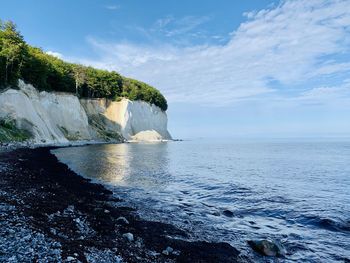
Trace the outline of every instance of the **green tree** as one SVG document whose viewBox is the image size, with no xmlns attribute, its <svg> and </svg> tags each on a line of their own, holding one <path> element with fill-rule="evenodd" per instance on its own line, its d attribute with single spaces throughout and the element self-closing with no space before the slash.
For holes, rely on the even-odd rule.
<svg viewBox="0 0 350 263">
<path fill-rule="evenodd" d="M 28 56 L 26 56 L 24 60 L 24 64 L 21 70 L 21 77 L 26 83 L 30 83 L 34 85 L 37 89 L 42 90 L 50 90 L 50 87 L 48 86 L 47 79 L 51 68 L 49 62 L 46 58 L 46 55 L 41 49 L 28 46 Z"/>
<path fill-rule="evenodd" d="M 27 47 L 23 39 L 22 35 L 18 32 L 14 23 L 10 21 L 4 23 L 0 23 L 1 28 L 0 29 L 1 33 L 0 34 L 0 56 L 3 62 L 2 65 L 5 68 L 1 70 L 4 74 L 2 81 L 3 86 L 12 85 L 16 85 L 17 81 L 20 76 L 20 72 L 25 57 L 27 52 Z"/>
<path fill-rule="evenodd" d="M 80 91 L 78 91 L 81 86 L 86 83 L 87 77 L 86 71 L 86 67 L 85 67 L 81 65 L 73 65 L 73 74 L 75 81 L 75 92 L 78 97 L 79 92 Z"/>
</svg>

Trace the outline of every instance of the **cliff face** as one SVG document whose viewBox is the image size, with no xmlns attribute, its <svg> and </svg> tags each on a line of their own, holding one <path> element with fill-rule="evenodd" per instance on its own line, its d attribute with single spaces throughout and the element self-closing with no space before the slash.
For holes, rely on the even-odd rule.
<svg viewBox="0 0 350 263">
<path fill-rule="evenodd" d="M 95 121 L 100 121 L 100 124 L 108 131 L 115 130 L 119 130 L 122 136 L 127 140 L 150 141 L 162 140 L 167 139 L 172 139 L 167 129 L 167 115 L 159 107 L 140 101 L 132 101 L 125 99 L 118 102 L 111 101 L 104 99 L 96 99 L 80 100 L 90 120 Z"/>
<path fill-rule="evenodd" d="M 119 102 L 114 102 L 104 99 L 84 99 L 80 100 L 75 96 L 71 94 L 59 93 L 38 92 L 32 85 L 25 84 L 23 81 L 19 81 L 19 90 L 10 89 L 0 94 L 0 119 L 9 119 L 14 120 L 17 128 L 28 131 L 32 136 L 31 142 L 36 143 L 66 143 L 70 141 L 85 140 L 91 140 L 108 141 L 112 140 L 119 141 L 124 139 L 129 140 L 145 140 L 147 141 L 172 139 L 167 129 L 167 118 L 166 113 L 156 106 L 143 102 L 138 101 L 134 102 L 124 99 Z"/>
</svg>

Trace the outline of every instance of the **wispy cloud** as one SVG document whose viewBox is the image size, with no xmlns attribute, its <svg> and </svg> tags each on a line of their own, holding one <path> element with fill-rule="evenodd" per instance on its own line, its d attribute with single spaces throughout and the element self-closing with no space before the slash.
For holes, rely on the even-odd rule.
<svg viewBox="0 0 350 263">
<path fill-rule="evenodd" d="M 112 10 L 116 10 L 120 9 L 120 5 L 108 5 L 103 7 L 107 8 L 105 9 Z"/>
<path fill-rule="evenodd" d="M 344 81 L 343 83 L 339 85 L 331 86 L 317 87 L 306 91 L 301 94 L 302 95 L 297 98 L 300 100 L 305 101 L 322 103 L 326 103 L 330 102 L 331 103 L 335 100 L 345 100 L 350 103 L 350 82 L 348 81 Z"/>
<path fill-rule="evenodd" d="M 101 59 L 97 61 L 79 60 L 82 62 L 109 69 L 117 70 L 126 75 L 143 80 L 162 90 L 171 102 L 187 102 L 211 105 L 227 105 L 239 100 L 257 98 L 265 95 L 269 98 L 275 96 L 283 96 L 285 89 L 291 90 L 294 97 L 306 96 L 313 96 L 317 93 L 327 94 L 330 89 L 334 91 L 334 87 L 322 88 L 308 86 L 311 80 L 326 78 L 330 75 L 334 78 L 342 78 L 342 74 L 350 71 L 350 0 L 323 1 L 319 0 L 288 0 L 282 2 L 278 6 L 254 12 L 246 13 L 246 21 L 240 25 L 238 29 L 231 33 L 230 41 L 224 45 L 213 45 L 181 47 L 166 43 L 155 46 L 148 46 L 132 43 L 110 43 L 89 37 L 89 42 L 101 55 Z M 152 30 L 157 30 L 171 37 L 177 34 L 189 34 L 199 25 L 206 22 L 208 18 L 199 18 L 187 17 L 176 21 L 174 17 L 170 16 L 156 21 Z M 301 86 L 305 87 L 299 91 L 294 88 Z"/>
<path fill-rule="evenodd" d="M 156 21 L 150 31 L 157 32 L 159 32 L 163 34 L 167 37 L 173 37 L 179 35 L 186 34 L 190 32 L 193 33 L 192 31 L 196 30 L 196 34 L 198 32 L 197 28 L 210 20 L 210 16 L 187 16 L 180 18 L 176 18 L 173 16 L 169 15 Z"/>
</svg>

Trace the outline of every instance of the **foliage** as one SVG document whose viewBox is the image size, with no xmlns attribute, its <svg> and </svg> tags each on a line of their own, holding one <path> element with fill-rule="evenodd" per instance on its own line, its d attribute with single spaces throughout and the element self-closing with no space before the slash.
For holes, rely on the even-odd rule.
<svg viewBox="0 0 350 263">
<path fill-rule="evenodd" d="M 20 76 L 20 72 L 23 64 L 23 61 L 26 55 L 26 45 L 23 38 L 20 34 L 16 29 L 15 25 L 11 22 L 7 22 L 3 23 L 0 20 L 0 69 L 1 73 L 0 78 L 0 85 L 4 86 L 9 85 L 14 85 Z"/>
<path fill-rule="evenodd" d="M 42 49 L 34 47 L 26 44 L 16 27 L 12 22 L 6 22 L 2 23 L 0 19 L 0 89 L 10 86 L 16 86 L 18 79 L 22 79 L 26 82 L 31 84 L 40 90 L 71 92 L 81 97 L 94 98 L 107 98 L 117 100 L 123 97 L 133 100 L 142 100 L 158 106 L 165 111 L 168 107 L 167 102 L 163 95 L 156 89 L 145 83 L 124 77 L 114 71 L 108 71 L 66 62 L 60 59 L 45 53 Z"/>
<path fill-rule="evenodd" d="M 27 140 L 31 138 L 32 136 L 28 131 L 19 129 L 16 126 L 14 121 L 9 119 L 1 119 L 0 122 L 0 143 L 17 141 L 18 142 L 22 142 Z"/>
<path fill-rule="evenodd" d="M 161 109 L 166 110 L 168 106 L 166 100 L 162 94 L 156 89 L 150 86 L 145 83 L 132 79 L 126 78 L 124 78 L 123 83 L 123 87 L 121 95 L 124 97 L 127 97 L 132 100 L 141 100 L 146 101 L 152 104 L 154 104 L 160 107 Z"/>
</svg>

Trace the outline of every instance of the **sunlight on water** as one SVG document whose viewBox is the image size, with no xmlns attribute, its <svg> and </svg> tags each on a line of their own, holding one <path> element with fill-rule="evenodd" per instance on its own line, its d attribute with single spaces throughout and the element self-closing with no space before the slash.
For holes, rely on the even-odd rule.
<svg viewBox="0 0 350 263">
<path fill-rule="evenodd" d="M 87 177 L 103 181 L 114 187 L 115 193 L 139 208 L 140 213 L 146 218 L 153 220 L 162 220 L 190 230 L 195 238 L 229 242 L 254 261 L 260 261 L 261 257 L 253 253 L 245 242 L 249 239 L 271 238 L 280 240 L 288 249 L 287 261 L 328 262 L 342 261 L 350 257 L 350 143 L 333 142 L 329 143 L 303 142 L 238 143 L 228 142 L 189 141 L 174 143 L 97 145 L 57 149 L 53 151 L 60 160 L 67 164 L 75 171 Z"/>
</svg>

